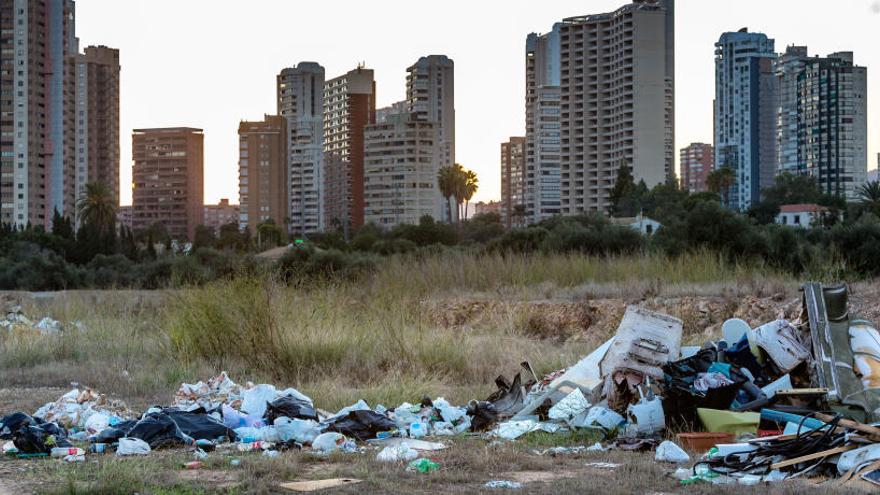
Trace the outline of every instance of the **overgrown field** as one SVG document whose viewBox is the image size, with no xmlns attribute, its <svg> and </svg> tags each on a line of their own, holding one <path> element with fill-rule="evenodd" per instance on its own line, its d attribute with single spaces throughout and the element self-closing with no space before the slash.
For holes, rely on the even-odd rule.
<svg viewBox="0 0 880 495">
<path fill-rule="evenodd" d="M 21 409 L 31 413 L 40 403 L 59 397 L 74 381 L 124 400 L 137 411 L 154 404 L 168 404 L 181 382 L 194 382 L 227 370 L 232 379 L 296 387 L 312 397 L 319 408 L 333 411 L 361 399 L 390 406 L 443 395 L 455 404 L 489 395 L 495 376 L 516 373 L 520 362 L 529 359 L 539 374 L 568 366 L 612 335 L 627 304 L 641 304 L 683 318 L 687 343 L 700 343 L 714 335 L 723 319 L 736 315 L 756 324 L 781 316 L 796 316 L 800 281 L 761 266 L 735 266 L 714 255 L 696 254 L 672 259 L 657 255 L 630 257 L 590 257 L 576 254 L 511 256 L 447 253 L 434 257 L 389 257 L 378 269 L 353 278 L 293 286 L 271 278 L 240 278 L 187 289 L 160 291 L 78 291 L 63 293 L 7 293 L 0 296 L 6 305 L 21 303 L 24 313 L 35 319 L 47 315 L 64 322 L 82 322 L 60 334 L 42 336 L 34 332 L 0 332 L 0 413 Z M 744 493 L 740 487 L 680 487 L 647 455 L 617 452 L 583 454 L 568 459 L 534 455 L 534 448 L 589 443 L 589 439 L 552 437 L 500 447 L 480 440 L 455 440 L 451 448 L 433 455 L 444 467 L 430 476 L 404 472 L 401 466 L 376 463 L 374 453 L 325 459 L 289 452 L 276 459 L 245 455 L 239 468 L 228 463 L 238 453 L 212 454 L 202 470 L 186 471 L 180 466 L 193 458 L 185 452 L 158 452 L 146 459 L 91 458 L 86 464 L 70 465 L 54 461 L 0 461 L 0 493 L 277 493 L 279 481 L 355 476 L 365 481 L 343 492 L 436 493 L 474 493 L 489 479 L 522 479 L 531 493 Z M 854 303 L 867 317 L 880 317 L 877 284 L 861 283 L 854 287 Z M 764 493 L 811 493 L 812 489 L 800 483 L 746 490 Z M 616 462 L 624 464 L 614 471 L 585 467 L 586 462 Z"/>
<path fill-rule="evenodd" d="M 613 331 L 617 318 L 601 308 L 590 308 L 591 301 L 615 298 L 623 304 L 663 296 L 723 296 L 733 312 L 739 296 L 769 297 L 797 289 L 797 281 L 757 266 L 734 266 L 711 254 L 689 255 L 673 259 L 657 256 L 596 258 L 579 255 L 516 256 L 448 254 L 424 258 L 390 258 L 380 269 L 353 280 L 317 283 L 295 289 L 270 278 L 242 278 L 189 289 L 149 292 L 110 291 L 69 293 L 36 299 L 9 296 L 24 301 L 25 312 L 36 318 L 48 315 L 63 322 L 82 321 L 82 328 L 51 337 L 28 333 L 0 334 L 0 372 L 9 385 L 67 386 L 72 380 L 138 403 L 167 402 L 180 382 L 206 378 L 226 369 L 235 380 L 267 381 L 298 387 L 315 398 L 320 407 L 331 409 L 362 399 L 391 403 L 445 394 L 450 400 L 463 401 L 488 393 L 497 374 L 514 372 L 521 361 L 528 360 L 541 372 L 564 367 L 591 350 Z M 707 322 L 682 315 L 696 333 Z M 597 318 L 605 323 L 597 330 Z"/>
</svg>

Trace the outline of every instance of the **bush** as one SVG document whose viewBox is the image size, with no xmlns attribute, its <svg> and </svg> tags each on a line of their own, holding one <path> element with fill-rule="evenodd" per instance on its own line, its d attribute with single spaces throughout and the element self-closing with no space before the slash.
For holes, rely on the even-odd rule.
<svg viewBox="0 0 880 495">
<path fill-rule="evenodd" d="M 88 285 L 99 288 L 121 288 L 136 287 L 139 282 L 136 275 L 135 264 L 125 256 L 119 254 L 115 255 L 107 255 L 99 254 L 94 257 L 86 266 L 87 271 Z"/>
<path fill-rule="evenodd" d="M 0 289 L 37 291 L 62 290 L 81 287 L 84 281 L 84 274 L 82 269 L 68 263 L 54 251 L 44 250 L 34 244 L 18 242 L 11 247 L 9 256 L 0 258 Z"/>
<path fill-rule="evenodd" d="M 313 280 L 354 279 L 375 269 L 377 264 L 375 256 L 371 254 L 358 252 L 346 253 L 336 250 L 322 250 L 310 247 L 300 247 L 289 250 L 276 264 L 276 269 L 280 276 L 289 284 L 297 284 Z"/>
<path fill-rule="evenodd" d="M 418 249 L 418 246 L 414 242 L 407 239 L 392 239 L 390 240 L 381 240 L 373 244 L 372 251 L 380 255 L 404 254 L 412 252 Z"/>
<path fill-rule="evenodd" d="M 849 226 L 838 225 L 831 229 L 830 238 L 834 250 L 846 259 L 849 270 L 863 275 L 872 276 L 880 275 L 880 232 L 880 224 L 869 222 L 860 222 Z"/>
<path fill-rule="evenodd" d="M 515 229 L 508 232 L 501 237 L 490 242 L 486 249 L 491 252 L 497 252 L 530 253 L 539 250 L 549 234 L 548 230 L 542 227 L 528 227 L 521 229 Z"/>
</svg>

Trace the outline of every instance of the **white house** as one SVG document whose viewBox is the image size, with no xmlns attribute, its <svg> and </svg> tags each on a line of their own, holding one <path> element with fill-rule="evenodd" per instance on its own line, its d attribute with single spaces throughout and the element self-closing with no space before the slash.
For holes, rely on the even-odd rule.
<svg viewBox="0 0 880 495">
<path fill-rule="evenodd" d="M 793 204 L 791 205 L 784 205 L 780 206 L 780 211 L 776 218 L 776 224 L 786 225 L 803 228 L 808 228 L 821 223 L 821 218 L 824 213 L 828 211 L 828 208 L 815 204 Z"/>
</svg>

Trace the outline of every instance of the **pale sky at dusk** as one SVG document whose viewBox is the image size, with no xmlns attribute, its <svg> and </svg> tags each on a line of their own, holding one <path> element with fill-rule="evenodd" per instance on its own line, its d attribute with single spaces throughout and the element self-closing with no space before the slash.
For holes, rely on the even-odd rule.
<svg viewBox="0 0 880 495">
<path fill-rule="evenodd" d="M 263 114 L 275 112 L 275 74 L 301 61 L 317 61 L 325 67 L 328 79 L 344 73 L 363 61 L 376 72 L 378 107 L 405 97 L 405 69 L 423 55 L 446 54 L 456 62 L 457 161 L 479 173 L 481 187 L 476 200 L 500 197 L 499 145 L 510 136 L 524 135 L 524 42 L 528 32 L 545 32 L 564 17 L 611 11 L 623 5 L 626 0 L 448 0 L 436 3 L 405 0 L 337 0 L 333 2 L 287 0 L 76 0 L 77 30 L 81 45 L 102 44 L 120 49 L 121 66 L 122 204 L 131 204 L 131 129 L 144 127 L 189 126 L 205 129 L 205 203 L 215 203 L 224 196 L 237 204 L 237 129 L 240 120 L 260 120 Z M 869 169 L 876 168 L 880 142 L 880 3 L 873 0 L 676 0 L 676 150 L 693 141 L 712 142 L 712 100 L 714 93 L 714 43 L 722 32 L 747 27 L 776 39 L 777 53 L 790 44 L 807 45 L 812 56 L 838 51 L 855 51 L 855 63 L 868 67 L 869 107 Z"/>
</svg>

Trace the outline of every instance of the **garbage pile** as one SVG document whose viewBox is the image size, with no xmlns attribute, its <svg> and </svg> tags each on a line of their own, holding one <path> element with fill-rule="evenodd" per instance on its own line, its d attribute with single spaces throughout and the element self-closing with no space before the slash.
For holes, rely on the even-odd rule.
<svg viewBox="0 0 880 495">
<path fill-rule="evenodd" d="M 615 336 L 571 367 L 538 377 L 527 361 L 513 377 L 498 376 L 494 394 L 456 407 L 441 397 L 387 407 L 358 402 L 333 414 L 316 408 L 311 398 L 292 388 L 280 389 L 268 384 L 235 384 L 225 372 L 204 382 L 182 384 L 169 407 L 153 407 L 136 417 L 124 406 L 90 390 L 74 390 L 30 415 L 18 412 L 0 419 L 0 439 L 8 440 L 2 450 L 13 456 L 59 456 L 71 461 L 82 460 L 86 449 L 74 447 L 74 442 L 88 442 L 89 452 L 143 455 L 160 448 L 189 448 L 202 457 L 212 450 L 230 448 L 273 456 L 286 449 L 305 449 L 314 455 L 375 449 L 377 461 L 406 463 L 411 470 L 428 473 L 441 467 L 425 453 L 445 448 L 442 437 L 477 435 L 500 441 L 512 441 L 534 432 L 590 431 L 603 441 L 589 447 L 559 447 L 535 453 L 542 455 L 563 455 L 612 449 L 654 451 L 656 461 L 682 465 L 673 473 L 684 484 L 703 482 L 751 484 L 811 475 L 833 476 L 842 482 L 876 479 L 880 473 L 880 426 L 870 423 L 880 420 L 880 333 L 868 322 L 850 316 L 846 288 L 810 284 L 803 287 L 803 313 L 796 321 L 777 320 L 752 328 L 747 322 L 733 318 L 722 325 L 722 339 L 699 346 L 682 346 L 682 321 L 635 305 L 627 308 Z"/>
<path fill-rule="evenodd" d="M 8 308 L 5 315 L 0 320 L 0 328 L 10 334 L 15 333 L 38 333 L 41 335 L 56 335 L 64 331 L 65 327 L 62 323 L 49 317 L 45 317 L 36 322 L 33 321 L 23 314 L 21 306 L 13 305 Z M 81 323 L 75 322 L 70 325 L 76 327 L 80 327 Z"/>
</svg>

